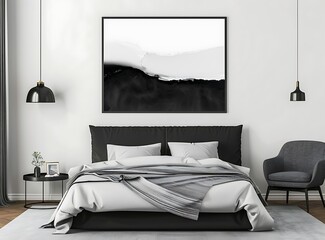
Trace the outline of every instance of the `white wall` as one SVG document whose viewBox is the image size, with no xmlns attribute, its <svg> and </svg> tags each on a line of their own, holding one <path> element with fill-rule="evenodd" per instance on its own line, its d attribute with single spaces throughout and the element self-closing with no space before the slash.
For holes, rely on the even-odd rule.
<svg viewBox="0 0 325 240">
<path fill-rule="evenodd" d="M 21 198 L 24 190 L 22 175 L 33 170 L 31 163 L 31 153 L 36 150 L 41 151 L 46 161 L 59 161 L 63 172 L 73 166 L 91 162 L 89 124 L 114 126 L 169 125 L 231 125 L 244 124 L 244 129 L 242 139 L 243 165 L 251 167 L 253 178 L 264 192 L 266 185 L 262 171 L 263 160 L 276 155 L 285 141 L 297 139 L 311 139 L 325 141 L 325 114 L 323 108 L 325 101 L 325 66 L 325 30 L 325 0 L 300 0 L 300 73 L 301 87 L 306 93 L 307 102 L 289 102 L 289 93 L 294 90 L 296 77 L 295 70 L 296 53 L 295 42 L 296 0 L 119 0 L 43 0 L 43 81 L 55 92 L 56 104 L 26 104 L 25 99 L 28 91 L 39 79 L 38 0 L 9 0 L 8 4 L 9 24 L 9 138 L 9 191 L 11 198 Z M 228 16 L 228 114 L 101 114 L 101 16 Z M 30 194 L 40 194 L 40 186 L 34 183 L 30 189 Z M 49 194 L 59 193 L 59 184 L 52 184 Z"/>
</svg>

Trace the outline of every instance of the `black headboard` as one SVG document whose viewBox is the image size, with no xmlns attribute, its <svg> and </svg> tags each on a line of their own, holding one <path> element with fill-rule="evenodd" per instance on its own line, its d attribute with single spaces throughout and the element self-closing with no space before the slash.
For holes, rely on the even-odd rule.
<svg viewBox="0 0 325 240">
<path fill-rule="evenodd" d="M 163 155 L 170 155 L 170 153 L 167 142 L 194 142 L 215 141 L 219 141 L 218 151 L 220 159 L 234 164 L 241 165 L 241 141 L 242 125 L 236 126 L 197 126 L 175 127 L 117 127 L 95 126 L 90 125 L 92 152 L 92 162 L 107 161 L 107 150 L 106 145 L 109 144 L 123 145 L 130 146 L 151 144 L 160 142 L 162 144 L 161 153 Z"/>
</svg>

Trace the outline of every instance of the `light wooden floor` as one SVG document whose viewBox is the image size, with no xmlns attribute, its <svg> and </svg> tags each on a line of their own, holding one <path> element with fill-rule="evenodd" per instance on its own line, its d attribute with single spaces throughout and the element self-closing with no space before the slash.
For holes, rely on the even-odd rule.
<svg viewBox="0 0 325 240">
<path fill-rule="evenodd" d="M 21 200 L 21 202 L 16 202 L 12 203 L 8 206 L 2 207 L 0 207 L 0 227 L 2 227 L 8 223 L 26 210 L 23 206 L 24 206 L 24 204 Z"/>
<path fill-rule="evenodd" d="M 23 206 L 25 206 L 24 205 L 23 201 L 12 202 L 9 206 L 4 207 L 0 207 L 0 228 L 2 227 L 18 216 L 26 210 Z M 321 201 L 310 201 L 310 214 L 324 223 L 325 223 L 325 208 L 323 208 Z M 297 205 L 300 207 L 305 210 L 305 202 L 303 201 L 289 201 L 289 205 Z M 286 201 L 269 201 L 270 206 L 271 205 L 284 205 Z"/>
</svg>

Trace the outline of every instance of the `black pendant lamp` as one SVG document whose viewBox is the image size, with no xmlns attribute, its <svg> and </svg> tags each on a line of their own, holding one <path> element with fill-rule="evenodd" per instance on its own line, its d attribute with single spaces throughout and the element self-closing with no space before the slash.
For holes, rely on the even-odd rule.
<svg viewBox="0 0 325 240">
<path fill-rule="evenodd" d="M 37 83 L 37 86 L 30 89 L 27 95 L 26 103 L 53 103 L 55 102 L 55 98 L 53 93 L 51 89 L 47 87 L 45 87 L 44 82 L 41 80 L 42 78 L 42 32 L 42 0 L 40 0 L 39 7 L 40 5 L 40 79 Z"/>
<path fill-rule="evenodd" d="M 299 81 L 296 82 L 296 87 L 295 91 L 291 92 L 290 97 L 290 101 L 305 101 L 305 93 L 300 90 L 299 85 Z"/>
<path fill-rule="evenodd" d="M 296 77 L 297 75 L 296 87 L 295 91 L 291 92 L 290 97 L 290 101 L 305 101 L 305 94 L 304 92 L 300 90 L 299 86 L 298 73 L 298 59 L 299 57 L 298 52 L 299 48 L 298 41 L 298 21 L 299 17 L 298 10 L 298 0 L 296 2 L 297 15 L 295 16 L 297 17 L 296 24 L 297 29 L 296 30 L 296 50 L 297 54 L 296 58 Z"/>
</svg>

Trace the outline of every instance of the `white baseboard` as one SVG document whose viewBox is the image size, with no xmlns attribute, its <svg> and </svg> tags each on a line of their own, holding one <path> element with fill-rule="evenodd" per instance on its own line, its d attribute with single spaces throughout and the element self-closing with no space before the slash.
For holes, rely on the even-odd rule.
<svg viewBox="0 0 325 240">
<path fill-rule="evenodd" d="M 286 198 L 286 193 L 283 191 L 274 191 L 269 194 L 269 196 L 268 200 L 285 200 Z M 305 200 L 305 195 L 304 193 L 294 192 L 290 192 L 289 199 L 290 200 Z M 19 201 L 24 200 L 25 195 L 17 193 L 18 194 L 8 194 L 9 199 L 13 201 Z M 60 194 L 45 194 L 44 197 L 45 200 L 60 200 L 62 195 Z M 28 194 L 27 196 L 27 200 L 38 200 L 42 199 L 42 195 L 40 194 Z M 319 196 L 318 192 L 309 192 L 309 200 L 320 200 L 320 196 Z M 265 192 L 261 195 L 265 198 Z"/>
<path fill-rule="evenodd" d="M 25 195 L 23 194 L 15 193 L 17 194 L 8 194 L 9 199 L 12 201 L 23 201 L 25 199 Z M 44 200 L 61 200 L 62 196 L 61 194 L 44 194 Z M 42 195 L 40 194 L 27 194 L 27 200 L 40 200 L 42 199 Z"/>
</svg>

